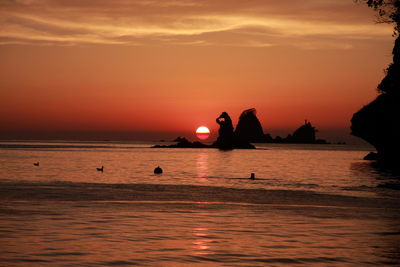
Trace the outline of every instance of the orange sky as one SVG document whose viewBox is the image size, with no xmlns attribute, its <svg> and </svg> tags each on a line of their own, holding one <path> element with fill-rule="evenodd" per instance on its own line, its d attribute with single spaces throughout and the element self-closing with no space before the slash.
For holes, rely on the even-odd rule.
<svg viewBox="0 0 400 267">
<path fill-rule="evenodd" d="M 392 26 L 374 23 L 374 12 L 362 4 L 356 4 L 351 0 L 262 1 L 200 0 L 187 1 L 167 0 L 106 1 L 70 0 L 7 0 L 0 2 L 0 138 L 10 138 L 35 132 L 92 132 L 95 139 L 97 132 L 131 133 L 135 138 L 146 139 L 148 132 L 153 132 L 151 138 L 161 139 L 175 134 L 193 132 L 199 125 L 206 125 L 216 132 L 215 118 L 224 110 L 230 114 L 235 124 L 242 110 L 255 107 L 266 132 L 292 131 L 307 119 L 317 126 L 323 136 L 338 132 L 347 133 L 352 114 L 376 96 L 375 88 L 384 75 L 383 71 L 391 60 L 392 38 Z"/>
</svg>

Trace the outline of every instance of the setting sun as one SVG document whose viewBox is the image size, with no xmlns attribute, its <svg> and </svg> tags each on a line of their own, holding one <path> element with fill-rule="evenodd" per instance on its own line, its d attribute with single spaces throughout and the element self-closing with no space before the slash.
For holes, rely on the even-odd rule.
<svg viewBox="0 0 400 267">
<path fill-rule="evenodd" d="M 210 135 L 210 131 L 207 127 L 203 126 L 199 126 L 201 127 L 198 127 L 196 131 L 196 135 L 200 140 L 204 140 L 208 139 L 208 138 Z"/>
</svg>

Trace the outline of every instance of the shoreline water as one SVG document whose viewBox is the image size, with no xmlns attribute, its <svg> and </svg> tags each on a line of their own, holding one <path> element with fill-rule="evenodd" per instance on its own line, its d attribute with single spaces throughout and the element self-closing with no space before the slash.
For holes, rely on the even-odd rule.
<svg viewBox="0 0 400 267">
<path fill-rule="evenodd" d="M 224 152 L 208 149 L 151 149 L 150 144 L 56 143 L 18 143 L 12 148 L 0 148 L 0 243 L 0 266 L 61 266 L 70 265 L 93 266 L 128 265 L 151 266 L 213 266 L 217 265 L 244 266 L 328 265 L 332 266 L 391 265 L 400 263 L 399 245 L 400 196 L 398 176 L 380 171 L 361 159 L 368 149 L 351 146 L 325 145 L 260 145 L 263 149 Z M 154 167 L 160 165 L 166 171 L 161 175 L 152 174 Z M 256 173 L 256 180 L 249 180 L 250 173 Z M 104 173 L 95 169 L 104 165 Z M 40 160 L 40 166 L 32 165 Z"/>
<path fill-rule="evenodd" d="M 391 199 L 380 199 L 321 194 L 307 191 L 234 189 L 204 186 L 158 185 L 139 184 L 135 185 L 79 183 L 0 183 L 0 227 L 2 246 L 0 250 L 0 266 L 63 266 L 67 265 L 82 266 L 221 266 L 264 266 L 268 264 L 275 266 L 301 265 L 312 266 L 360 266 L 365 265 L 380 266 L 395 265 L 400 262 L 398 242 L 400 237 L 398 223 L 400 216 L 398 201 Z M 237 195 L 235 199 L 228 198 L 233 194 Z M 179 196 L 171 201 L 171 195 Z M 234 199 L 241 202 L 227 202 Z"/>
<path fill-rule="evenodd" d="M 182 185 L 164 184 L 110 184 L 88 183 L 56 182 L 49 183 L 43 182 L 1 182 L 0 195 L 0 201 L 39 200 L 64 201 L 127 201 L 180 202 L 232 203 L 278 205 L 320 206 L 331 207 L 352 207 L 400 209 L 400 199 L 388 197 L 371 197 L 349 196 L 300 190 L 276 190 L 254 189 L 243 189 L 213 186 Z"/>
<path fill-rule="evenodd" d="M 399 180 L 397 175 L 380 169 L 361 158 L 370 150 L 368 148 L 348 145 L 299 145 L 257 144 L 258 149 L 248 150 L 221 151 L 214 149 L 182 149 L 176 148 L 160 149 L 152 148 L 150 143 L 127 144 L 93 143 L 89 144 L 75 143 L 0 143 L 0 181 L 48 182 L 61 182 L 119 184 L 163 184 L 216 186 L 243 189 L 301 190 L 353 196 L 399 196 Z M 153 175 L 153 171 L 156 166 L 161 166 L 164 171 L 162 176 Z M 251 173 L 255 173 L 256 180 L 248 180 Z M 104 165 L 104 172 L 99 173 L 96 169 Z M 40 166 L 32 166 L 39 161 Z"/>
</svg>

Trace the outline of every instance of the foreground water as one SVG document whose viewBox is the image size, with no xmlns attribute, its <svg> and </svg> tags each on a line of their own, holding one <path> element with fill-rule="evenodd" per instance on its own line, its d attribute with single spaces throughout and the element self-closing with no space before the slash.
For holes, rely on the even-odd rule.
<svg viewBox="0 0 400 267">
<path fill-rule="evenodd" d="M 129 265 L 162 266 L 214 265 L 235 266 L 323 265 L 338 266 L 383 265 L 400 264 L 399 177 L 395 174 L 385 172 L 361 160 L 368 149 L 348 146 L 327 146 L 265 145 L 256 150 L 239 150 L 224 152 L 211 149 L 151 149 L 148 144 L 68 143 L 0 143 L 0 266 L 76 266 Z M 155 175 L 151 172 L 157 164 L 164 168 L 164 175 Z M 256 181 L 247 179 L 252 171 L 256 174 Z M 32 166 L 36 161 L 40 162 L 40 167 Z M 104 165 L 104 172 L 95 171 Z"/>
</svg>

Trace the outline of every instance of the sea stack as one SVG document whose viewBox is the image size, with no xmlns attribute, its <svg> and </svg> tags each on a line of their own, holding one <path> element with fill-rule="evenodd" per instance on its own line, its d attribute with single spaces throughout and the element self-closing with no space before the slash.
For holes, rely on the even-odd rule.
<svg viewBox="0 0 400 267">
<path fill-rule="evenodd" d="M 246 140 L 238 139 L 234 132 L 232 121 L 230 117 L 227 112 L 222 112 L 220 116 L 216 120 L 220 127 L 218 131 L 219 135 L 217 139 L 211 146 L 222 150 L 243 149 L 255 149 L 255 147 Z"/>
<path fill-rule="evenodd" d="M 220 149 L 225 150 L 229 150 L 234 148 L 234 130 L 231 118 L 230 117 L 227 112 L 222 112 L 220 116 L 216 118 L 216 121 L 219 125 L 219 132 L 218 130 L 219 135 L 216 141 L 216 142 L 212 145 Z"/>
<path fill-rule="evenodd" d="M 256 115 L 256 109 L 252 108 L 250 109 L 244 110 L 241 114 L 239 118 L 239 121 L 236 127 L 235 131 L 235 135 L 238 140 L 242 140 L 248 142 L 256 142 L 256 143 L 265 141 L 265 137 L 263 131 L 262 126 Z"/>
</svg>

